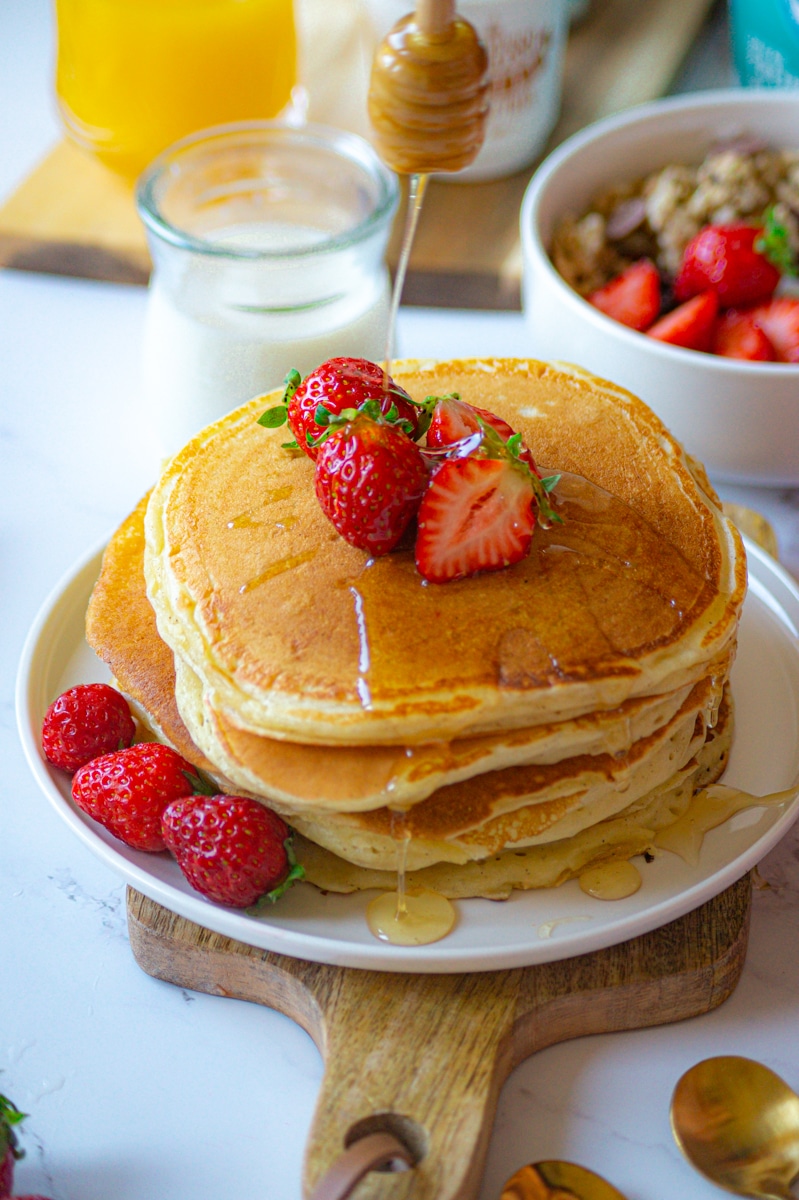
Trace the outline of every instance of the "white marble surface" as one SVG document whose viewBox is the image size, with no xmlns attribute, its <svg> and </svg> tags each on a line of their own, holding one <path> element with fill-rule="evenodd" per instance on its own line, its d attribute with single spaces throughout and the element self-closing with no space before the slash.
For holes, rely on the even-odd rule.
<svg viewBox="0 0 799 1200">
<path fill-rule="evenodd" d="M 18 1167 L 18 1192 L 41 1191 L 58 1200 L 198 1200 L 245 1195 L 274 1200 L 299 1200 L 302 1152 L 323 1068 L 310 1039 L 286 1018 L 253 1005 L 181 991 L 141 974 L 130 955 L 125 926 L 123 884 L 63 828 L 34 784 L 18 744 L 13 707 L 15 670 L 26 631 L 46 593 L 77 557 L 109 532 L 151 483 L 158 466 L 158 451 L 138 419 L 138 353 L 144 298 L 141 290 L 0 271 L 0 453 L 2 457 L 2 596 L 0 735 L 3 767 L 0 820 L 0 1088 L 31 1114 L 22 1138 L 29 1155 Z M 706 1055 L 733 1052 L 761 1059 L 799 1088 L 799 995 L 797 834 L 791 834 L 760 866 L 767 887 L 755 894 L 750 951 L 743 978 L 731 1000 L 707 1017 L 648 1031 L 588 1038 L 545 1051 L 518 1068 L 503 1089 L 480 1200 L 497 1200 L 503 1180 L 525 1162 L 554 1156 L 578 1161 L 602 1173 L 631 1200 L 710 1200 L 722 1194 L 693 1174 L 680 1158 L 668 1129 L 668 1097 L 681 1071 Z M 56 135 L 49 86 L 50 28 L 46 0 L 4 0 L 0 7 L 0 196 L 8 191 Z M 520 316 L 428 313 L 402 313 L 401 348 L 406 353 L 525 353 Z M 799 496 L 762 491 L 734 496 L 768 513 L 778 526 L 784 558 L 799 575 Z"/>
</svg>

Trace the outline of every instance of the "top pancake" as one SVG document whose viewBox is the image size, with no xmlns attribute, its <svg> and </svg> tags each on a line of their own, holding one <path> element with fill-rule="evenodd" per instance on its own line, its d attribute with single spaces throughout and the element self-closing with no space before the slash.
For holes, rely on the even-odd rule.
<svg viewBox="0 0 799 1200">
<path fill-rule="evenodd" d="M 405 744 L 527 726 L 615 707 L 631 697 L 661 693 L 691 683 L 731 650 L 745 587 L 745 564 L 739 536 L 722 515 L 706 480 L 645 405 L 620 389 L 578 371 L 526 360 L 476 360 L 464 362 L 394 364 L 393 377 L 416 396 L 453 391 L 503 417 L 522 433 L 540 465 L 565 474 L 555 496 L 565 523 L 548 531 L 537 529 L 530 557 L 513 567 L 440 586 L 422 582 L 408 548 L 375 560 L 342 541 L 315 501 L 312 460 L 280 448 L 286 432 L 265 430 L 255 420 L 278 396 L 256 399 L 199 433 L 168 466 L 151 495 L 146 518 L 145 576 L 160 635 L 200 679 L 209 704 L 234 726 L 252 733 L 314 744 Z"/>
</svg>

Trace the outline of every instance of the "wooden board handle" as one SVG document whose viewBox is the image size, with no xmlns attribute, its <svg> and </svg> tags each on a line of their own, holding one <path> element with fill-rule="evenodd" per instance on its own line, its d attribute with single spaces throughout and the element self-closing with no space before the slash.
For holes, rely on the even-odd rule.
<svg viewBox="0 0 799 1200">
<path fill-rule="evenodd" d="M 499 1092 L 510 1069 L 513 1027 L 520 979 L 519 971 L 451 976 L 392 975 L 347 970 L 326 1011 L 324 1052 L 326 1067 L 305 1161 L 305 1185 L 309 1190 L 350 1140 L 367 1132 L 390 1131 L 408 1146 L 418 1161 L 413 1172 L 392 1178 L 390 1194 L 385 1179 L 373 1174 L 359 1186 L 359 1200 L 391 1194 L 391 1200 L 473 1200 L 478 1194 Z"/>
</svg>

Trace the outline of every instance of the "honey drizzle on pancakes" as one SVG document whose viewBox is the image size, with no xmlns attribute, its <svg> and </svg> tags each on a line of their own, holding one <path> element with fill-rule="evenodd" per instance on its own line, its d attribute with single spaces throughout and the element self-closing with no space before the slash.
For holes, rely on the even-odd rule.
<svg viewBox="0 0 799 1200">
<path fill-rule="evenodd" d="M 505 613 L 494 659 L 495 682 L 502 688 L 514 690 L 593 677 L 601 696 L 603 663 L 613 660 L 609 683 L 621 668 L 617 656 L 670 644 L 706 604 L 710 585 L 677 550 L 622 501 L 581 476 L 563 472 L 553 500 L 564 519 L 563 525 L 537 529 L 530 558 L 497 574 L 539 575 L 540 593 L 532 603 L 518 606 L 518 624 L 513 624 L 512 613 Z M 358 650 L 357 674 L 354 687 L 362 708 L 372 710 L 374 699 L 392 692 L 393 683 L 393 648 L 383 620 L 375 618 L 385 605 L 386 571 L 399 572 L 415 578 L 420 590 L 425 584 L 416 573 L 411 550 L 399 550 L 384 558 L 368 559 L 356 575 L 338 584 L 353 596 Z M 573 660 L 575 645 L 572 629 L 562 630 L 559 614 L 539 604 L 545 594 L 565 595 L 569 610 L 583 626 L 578 662 Z M 446 593 L 464 585 L 456 583 L 425 588 L 445 610 L 449 599 Z M 479 587 L 493 586 L 486 574 L 462 582 Z M 441 655 L 457 656 L 457 646 L 447 644 Z M 448 641 L 450 631 L 442 629 L 442 638 Z M 415 618 L 406 610 L 407 623 Z"/>
</svg>

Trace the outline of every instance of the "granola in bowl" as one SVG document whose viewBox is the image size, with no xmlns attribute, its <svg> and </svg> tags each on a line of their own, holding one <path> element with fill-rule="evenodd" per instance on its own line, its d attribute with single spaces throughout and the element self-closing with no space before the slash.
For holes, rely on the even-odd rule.
<svg viewBox="0 0 799 1200">
<path fill-rule="evenodd" d="M 640 258 L 652 259 L 667 283 L 677 275 L 686 247 L 704 226 L 742 222 L 762 223 L 767 212 L 772 225 L 779 230 L 794 263 L 799 256 L 799 149 L 773 149 L 752 138 L 741 138 L 712 146 L 700 164 L 671 163 L 632 182 L 616 184 L 599 193 L 582 216 L 565 215 L 555 229 L 551 251 L 552 261 L 563 278 L 584 297 L 590 296 Z"/>
</svg>

